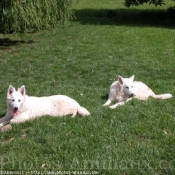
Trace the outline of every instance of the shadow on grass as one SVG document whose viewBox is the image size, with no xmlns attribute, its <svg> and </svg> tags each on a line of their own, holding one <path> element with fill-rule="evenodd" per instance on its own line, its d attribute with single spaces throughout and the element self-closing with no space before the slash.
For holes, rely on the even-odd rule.
<svg viewBox="0 0 175 175">
<path fill-rule="evenodd" d="M 102 94 L 101 99 L 106 100 L 108 99 L 108 94 L 104 95 L 103 96 Z"/>
<path fill-rule="evenodd" d="M 122 25 L 131 26 L 139 26 L 148 27 L 146 26 L 153 27 L 154 27 L 175 28 L 175 14 L 169 12 L 165 10 L 148 10 L 128 9 L 118 9 L 114 10 L 102 9 L 98 10 L 94 9 L 82 9 L 78 10 L 74 10 L 76 18 L 75 21 L 78 21 L 83 24 L 98 25 L 114 25 L 118 26 Z"/>
<path fill-rule="evenodd" d="M 0 114 L 0 118 L 4 117 L 6 113 L 2 113 L 4 114 Z"/>
<path fill-rule="evenodd" d="M 15 46 L 22 44 L 30 44 L 34 42 L 31 40 L 27 41 L 21 40 L 11 40 L 8 38 L 2 38 L 4 39 L 0 39 L 0 50 L 4 50 L 10 47 Z"/>
</svg>

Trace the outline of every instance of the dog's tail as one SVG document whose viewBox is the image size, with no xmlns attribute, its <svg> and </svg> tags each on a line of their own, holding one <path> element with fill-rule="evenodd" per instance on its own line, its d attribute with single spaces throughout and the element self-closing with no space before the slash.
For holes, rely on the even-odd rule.
<svg viewBox="0 0 175 175">
<path fill-rule="evenodd" d="M 167 94 L 163 94 L 157 95 L 153 93 L 152 97 L 156 99 L 168 99 L 173 97 L 172 94 L 168 94 L 167 92 Z"/>
<path fill-rule="evenodd" d="M 89 116 L 90 114 L 90 113 L 86 108 L 79 106 L 78 110 L 78 114 L 82 116 Z"/>
</svg>

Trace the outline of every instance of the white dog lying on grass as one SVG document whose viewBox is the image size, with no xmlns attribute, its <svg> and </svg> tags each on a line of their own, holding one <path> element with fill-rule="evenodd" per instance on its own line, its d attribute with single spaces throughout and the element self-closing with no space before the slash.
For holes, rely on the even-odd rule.
<svg viewBox="0 0 175 175">
<path fill-rule="evenodd" d="M 14 87 L 10 85 L 7 92 L 7 101 L 6 99 L 7 105 L 7 111 L 5 117 L 1 118 L 0 121 L 0 126 L 3 126 L 10 121 L 10 123 L 16 123 L 25 122 L 25 121 L 34 119 L 34 118 L 46 115 L 53 116 L 53 117 L 60 116 L 64 116 L 70 114 L 72 114 L 72 118 L 73 118 L 78 114 L 82 116 L 86 116 L 90 115 L 90 114 L 86 108 L 80 106 L 75 100 L 67 96 L 63 95 L 57 95 L 45 97 L 35 97 L 26 95 L 25 85 L 22 86 L 16 91 Z"/>
<path fill-rule="evenodd" d="M 150 97 L 152 97 L 158 99 L 167 99 L 172 97 L 172 95 L 171 94 L 167 94 L 155 95 L 155 94 L 148 86 L 141 82 L 135 81 L 134 80 L 134 75 L 129 78 L 124 78 L 120 76 L 118 76 L 118 81 L 116 81 L 110 86 L 110 90 L 107 102 L 102 106 L 107 106 L 111 104 L 113 102 L 117 100 L 119 102 L 109 107 L 112 109 L 113 109 L 120 105 L 124 105 L 127 102 L 131 100 L 134 98 L 141 100 L 146 100 Z"/>
</svg>

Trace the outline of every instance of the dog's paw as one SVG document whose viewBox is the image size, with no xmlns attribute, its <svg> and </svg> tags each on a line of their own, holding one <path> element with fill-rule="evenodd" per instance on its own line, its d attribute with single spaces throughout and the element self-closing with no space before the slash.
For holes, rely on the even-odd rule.
<svg viewBox="0 0 175 175">
<path fill-rule="evenodd" d="M 8 131 L 6 130 L 11 130 L 12 128 L 13 127 L 9 124 L 7 125 L 6 125 L 2 127 L 1 128 L 1 132 Z"/>
<path fill-rule="evenodd" d="M 115 105 L 113 105 L 108 108 L 113 109 L 114 109 L 118 106 Z"/>
<path fill-rule="evenodd" d="M 104 103 L 106 104 L 101 105 L 104 106 L 108 106 L 108 104 Z"/>
<path fill-rule="evenodd" d="M 103 105 L 103 106 L 107 106 L 111 104 L 111 101 L 109 100 L 104 104 Z"/>
</svg>

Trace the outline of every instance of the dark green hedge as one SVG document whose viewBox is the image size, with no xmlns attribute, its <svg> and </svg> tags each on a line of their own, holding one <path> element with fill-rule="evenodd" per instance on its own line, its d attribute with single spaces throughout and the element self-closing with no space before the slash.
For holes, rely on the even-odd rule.
<svg viewBox="0 0 175 175">
<path fill-rule="evenodd" d="M 59 24 L 64 23 L 69 20 L 73 17 L 73 13 L 71 9 L 72 1 L 73 0 L 1 0 L 0 3 L 0 17 L 1 19 L 0 24 L 1 32 L 5 33 L 12 32 L 17 32 L 36 31 L 45 28 L 53 27 Z"/>
</svg>

